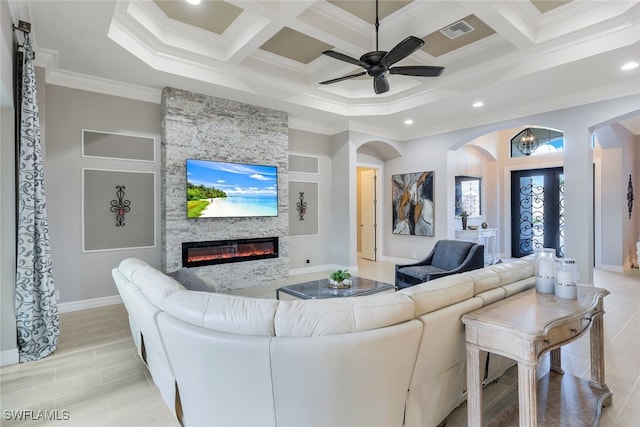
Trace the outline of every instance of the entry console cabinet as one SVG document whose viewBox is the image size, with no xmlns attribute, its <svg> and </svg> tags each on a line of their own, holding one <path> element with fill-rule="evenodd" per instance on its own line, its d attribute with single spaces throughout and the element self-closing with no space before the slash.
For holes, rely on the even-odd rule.
<svg viewBox="0 0 640 427">
<path fill-rule="evenodd" d="M 468 241 L 484 245 L 484 251 L 485 266 L 493 264 L 498 261 L 497 252 L 497 229 L 487 228 L 486 229 L 468 230 L 455 230 L 455 236 L 456 240 Z"/>
<path fill-rule="evenodd" d="M 550 294 L 544 294 L 531 289 L 464 315 L 462 320 L 466 328 L 468 407 L 468 427 L 478 427 L 482 425 L 482 409 L 480 351 L 495 353 L 514 359 L 518 364 L 518 399 L 519 427 L 525 427 L 570 425 L 597 426 L 601 408 L 611 404 L 612 393 L 605 384 L 603 330 L 603 298 L 610 293 L 605 289 L 589 286 L 578 285 L 578 298 L 574 300 L 563 299 Z M 561 366 L 561 346 L 575 340 L 590 330 L 591 381 L 564 374 Z M 550 351 L 551 372 L 536 381 L 536 369 L 542 355 Z M 509 421 L 515 421 L 506 408 L 504 414 Z M 512 425 L 508 422 L 499 425 Z"/>
</svg>

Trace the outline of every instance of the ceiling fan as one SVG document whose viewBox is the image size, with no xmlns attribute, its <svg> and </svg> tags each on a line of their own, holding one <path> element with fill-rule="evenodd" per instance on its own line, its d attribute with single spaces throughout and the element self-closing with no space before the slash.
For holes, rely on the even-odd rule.
<svg viewBox="0 0 640 427">
<path fill-rule="evenodd" d="M 374 78 L 373 83 L 375 94 L 381 94 L 389 91 L 389 83 L 386 77 L 386 73 L 422 77 L 436 77 L 440 75 L 445 67 L 431 66 L 402 66 L 392 67 L 392 65 L 410 55 L 421 47 L 424 43 L 422 39 L 412 36 L 408 37 L 399 43 L 388 52 L 378 50 L 378 33 L 379 29 L 378 8 L 378 0 L 376 0 L 376 17 L 375 21 L 376 37 L 376 50 L 371 52 L 366 53 L 357 59 L 335 51 L 329 50 L 322 52 L 323 54 L 339 60 L 363 67 L 365 71 L 336 78 L 320 82 L 323 85 L 335 83 L 367 74 Z"/>
</svg>

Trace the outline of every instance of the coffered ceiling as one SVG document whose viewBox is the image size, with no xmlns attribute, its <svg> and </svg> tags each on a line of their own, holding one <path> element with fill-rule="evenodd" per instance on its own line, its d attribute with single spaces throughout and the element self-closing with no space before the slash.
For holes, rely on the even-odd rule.
<svg viewBox="0 0 640 427">
<path fill-rule="evenodd" d="M 330 49 L 355 58 L 376 49 L 375 1 L 363 0 L 204 0 L 197 6 L 183 0 L 111 1 L 9 1 L 16 16 L 31 22 L 38 65 L 46 67 L 48 82 L 158 102 L 163 86 L 171 86 L 290 112 L 292 126 L 329 133 L 350 129 L 403 139 L 614 98 L 640 92 L 640 69 L 624 72 L 619 68 L 627 61 L 640 62 L 640 2 L 608 0 L 528 1 L 380 0 L 379 50 L 387 51 L 411 34 L 425 41 L 423 47 L 395 65 L 438 65 L 446 68 L 440 77 L 388 75 L 391 91 L 380 95 L 374 94 L 371 77 L 365 76 L 323 86 L 318 82 L 364 71 L 360 67 L 321 54 Z M 402 124 L 406 118 L 414 119 L 411 128 Z M 480 108 L 471 107 L 478 100 L 485 104 Z"/>
</svg>

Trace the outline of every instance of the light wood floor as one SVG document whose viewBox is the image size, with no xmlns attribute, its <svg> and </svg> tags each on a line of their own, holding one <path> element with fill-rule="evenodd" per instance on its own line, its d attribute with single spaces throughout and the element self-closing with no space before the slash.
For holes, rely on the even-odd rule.
<svg viewBox="0 0 640 427">
<path fill-rule="evenodd" d="M 54 354 L 38 362 L 0 367 L 0 426 L 178 426 L 170 411 L 166 408 L 144 365 L 136 354 L 130 334 L 126 312 L 121 304 L 106 307 L 60 314 L 61 333 L 58 350 Z M 600 426 L 632 427 L 640 426 L 640 296 L 640 270 L 633 270 L 624 274 L 594 271 L 595 284 L 612 292 L 605 300 L 605 336 L 606 382 L 614 393 L 612 406 L 603 409 Z M 565 371 L 585 378 L 589 376 L 589 346 L 588 335 L 563 348 L 563 367 Z M 517 392 L 517 372 L 513 367 L 498 382 L 485 388 L 483 400 L 487 412 L 497 409 L 507 398 Z M 393 283 L 394 263 L 360 261 L 357 275 Z M 59 418 L 68 415 L 68 421 L 21 421 L 9 420 L 12 411 L 29 410 L 35 418 L 40 410 L 57 410 Z M 246 289 L 232 293 L 256 297 L 275 298 L 275 289 L 278 285 Z M 466 427 L 466 408 L 464 403 L 448 417 L 448 427 Z M 289 278 L 288 284 L 326 277 L 327 272 Z M 540 372 L 548 371 L 548 357 L 540 364 Z"/>
</svg>

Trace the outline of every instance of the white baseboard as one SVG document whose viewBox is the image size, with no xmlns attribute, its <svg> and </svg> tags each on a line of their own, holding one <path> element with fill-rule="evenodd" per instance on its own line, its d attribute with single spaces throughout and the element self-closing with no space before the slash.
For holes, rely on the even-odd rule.
<svg viewBox="0 0 640 427">
<path fill-rule="evenodd" d="M 17 348 L 13 349 L 7 350 L 0 352 L 0 366 L 5 366 L 19 363 L 19 353 Z"/>
<path fill-rule="evenodd" d="M 418 259 L 409 259 L 392 257 L 384 256 L 380 258 L 382 259 L 380 260 L 385 261 L 393 262 L 397 264 L 410 264 L 415 263 L 420 260 Z"/>
<path fill-rule="evenodd" d="M 288 270 L 290 276 L 294 276 L 306 274 L 317 273 L 321 272 L 328 271 L 331 269 L 331 265 L 324 264 L 326 265 L 320 265 Z"/>
<path fill-rule="evenodd" d="M 609 265 L 601 264 L 599 268 L 604 271 L 620 273 L 624 273 L 624 268 L 623 266 Z"/>
<path fill-rule="evenodd" d="M 105 306 L 113 305 L 122 303 L 121 295 L 115 295 L 113 296 L 103 297 L 71 302 L 63 303 L 58 303 L 58 313 L 64 313 Z"/>
<path fill-rule="evenodd" d="M 325 264 L 316 266 L 293 269 L 289 270 L 289 275 L 294 276 L 313 273 L 325 272 L 334 271 L 340 269 L 347 269 L 353 274 L 358 273 L 358 266 L 347 267 L 334 264 Z"/>
</svg>

